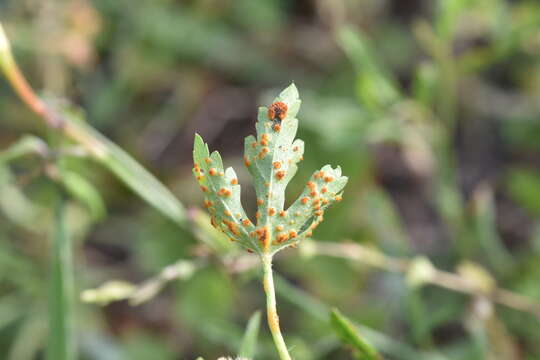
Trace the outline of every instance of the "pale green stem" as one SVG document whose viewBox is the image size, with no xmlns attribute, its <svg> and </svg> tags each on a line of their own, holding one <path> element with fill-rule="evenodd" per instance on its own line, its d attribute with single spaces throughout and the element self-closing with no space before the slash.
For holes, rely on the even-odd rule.
<svg viewBox="0 0 540 360">
<path fill-rule="evenodd" d="M 292 360 L 292 359 L 288 352 L 285 342 L 281 333 L 279 322 L 279 318 L 277 313 L 275 293 L 274 283 L 272 269 L 272 255 L 266 254 L 261 256 L 263 267 L 263 283 L 266 296 L 267 306 L 267 320 L 273 339 L 281 360 Z"/>
</svg>

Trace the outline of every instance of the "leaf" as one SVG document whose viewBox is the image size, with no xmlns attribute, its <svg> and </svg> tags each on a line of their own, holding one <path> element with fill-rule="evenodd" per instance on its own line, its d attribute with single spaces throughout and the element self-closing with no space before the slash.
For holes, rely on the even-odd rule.
<svg viewBox="0 0 540 360">
<path fill-rule="evenodd" d="M 12 145 L 5 150 L 0 153 L 0 163 L 6 163 L 11 161 L 19 157 L 34 153 L 42 154 L 48 152 L 48 146 L 44 141 L 37 137 L 29 135 L 25 135 Z"/>
<path fill-rule="evenodd" d="M 241 186 L 236 183 L 238 182 L 236 174 L 232 168 L 224 170 L 221 157 L 217 151 L 209 155 L 208 145 L 204 143 L 200 135 L 195 135 L 193 156 L 194 160 L 194 167 L 193 172 L 205 194 L 205 204 L 212 216 L 211 220 L 212 224 L 227 235 L 231 239 L 237 241 L 243 246 L 249 249 L 255 249 L 257 246 L 254 239 L 249 234 L 250 231 L 254 230 L 254 226 L 246 214 L 241 204 L 240 199 Z"/>
<path fill-rule="evenodd" d="M 53 238 L 53 249 L 51 263 L 51 273 L 49 303 L 49 335 L 47 349 L 47 360 L 74 360 L 76 357 L 74 320 L 73 313 L 73 298 L 74 294 L 73 265 L 71 240 L 69 236 L 66 222 L 65 205 L 65 199 L 60 199 L 56 209 Z"/>
<path fill-rule="evenodd" d="M 106 210 L 104 202 L 99 192 L 93 184 L 77 173 L 70 171 L 62 171 L 61 181 L 71 196 L 87 207 L 94 220 L 100 220 L 105 216 Z"/>
<path fill-rule="evenodd" d="M 261 314 L 260 315 L 260 311 L 256 311 L 251 317 L 248 322 L 244 336 L 239 350 L 238 357 L 253 358 L 256 351 L 257 339 L 259 331 Z"/>
<path fill-rule="evenodd" d="M 331 314 L 331 323 L 335 331 L 343 343 L 352 347 L 355 353 L 356 358 L 362 360 L 373 360 L 382 359 L 373 346 L 368 343 L 359 333 L 348 319 L 343 316 L 338 309 L 332 309 Z"/>
<path fill-rule="evenodd" d="M 165 186 L 121 148 L 94 129 L 82 121 L 69 121 L 66 125 L 65 130 L 68 136 L 87 149 L 94 159 L 110 170 L 115 175 L 140 197 L 174 222 L 182 226 L 186 226 L 186 213 L 184 207 L 180 202 Z M 70 119 L 75 116 L 71 115 Z"/>
<path fill-rule="evenodd" d="M 295 117 L 299 110 L 301 102 L 296 88 L 294 84 L 283 90 L 273 103 L 281 103 L 283 117 L 279 120 L 269 119 L 267 107 L 260 107 L 256 125 L 257 137 L 249 136 L 245 139 L 245 163 L 253 177 L 257 198 L 258 210 L 256 214 L 256 225 L 248 219 L 240 202 L 240 186 L 236 184 L 236 175 L 231 167 L 224 171 L 222 162 L 218 152 L 209 153 L 208 147 L 199 135 L 195 135 L 194 152 L 194 174 L 205 193 L 205 205 L 211 213 L 214 226 L 226 233 L 229 237 L 240 242 L 243 246 L 261 253 L 274 253 L 312 235 L 312 231 L 322 220 L 322 216 L 326 208 L 336 201 L 341 200 L 341 193 L 348 179 L 341 175 L 341 168 L 332 169 L 329 165 L 314 173 L 300 197 L 286 211 L 284 207 L 286 186 L 297 171 L 297 163 L 303 159 L 304 145 L 303 141 L 294 139 L 298 128 L 298 121 Z"/>
<path fill-rule="evenodd" d="M 382 110 L 401 98 L 395 81 L 388 76 L 380 65 L 382 63 L 376 57 L 370 46 L 368 39 L 358 32 L 347 26 L 342 26 L 337 33 L 337 41 L 355 67 L 357 74 L 357 91 L 363 105 L 372 110 Z"/>
</svg>

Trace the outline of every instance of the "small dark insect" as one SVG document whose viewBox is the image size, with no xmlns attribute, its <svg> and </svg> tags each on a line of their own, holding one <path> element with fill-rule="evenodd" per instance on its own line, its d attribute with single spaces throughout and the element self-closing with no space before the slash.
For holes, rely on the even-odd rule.
<svg viewBox="0 0 540 360">
<path fill-rule="evenodd" d="M 279 101 L 272 104 L 270 106 L 268 110 L 268 118 L 273 121 L 276 122 L 280 122 L 285 118 L 287 114 L 288 106 L 283 102 Z"/>
</svg>

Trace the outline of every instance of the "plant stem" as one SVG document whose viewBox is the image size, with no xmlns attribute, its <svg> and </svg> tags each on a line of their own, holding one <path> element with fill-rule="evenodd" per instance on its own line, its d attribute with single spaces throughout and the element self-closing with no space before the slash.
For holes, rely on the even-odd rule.
<svg viewBox="0 0 540 360">
<path fill-rule="evenodd" d="M 265 254 L 260 257 L 263 265 L 263 282 L 267 303 L 267 320 L 273 339 L 281 360 L 291 360 L 292 358 L 289 354 L 280 329 L 279 322 L 279 318 L 277 313 L 276 304 L 274 283 L 272 269 L 272 254 Z"/>
</svg>

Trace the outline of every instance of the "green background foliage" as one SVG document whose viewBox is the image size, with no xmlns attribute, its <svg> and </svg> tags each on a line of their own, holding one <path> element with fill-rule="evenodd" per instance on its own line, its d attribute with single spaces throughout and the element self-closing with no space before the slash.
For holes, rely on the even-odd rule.
<svg viewBox="0 0 540 360">
<path fill-rule="evenodd" d="M 342 202 L 328 210 L 312 241 L 280 253 L 275 260 L 277 296 L 282 330 L 295 360 L 355 358 L 330 323 L 330 308 L 339 308 L 345 321 L 386 359 L 539 359 L 540 320 L 511 301 L 509 307 L 489 301 L 495 285 L 540 303 L 540 177 L 539 172 L 540 138 L 540 3 L 530 0 L 414 0 L 259 1 L 97 0 L 8 0 L 0 2 L 0 18 L 11 40 L 13 52 L 29 81 L 53 106 L 71 115 L 80 131 L 100 141 L 108 156 L 97 158 L 73 142 L 58 138 L 18 100 L 5 80 L 0 83 L 0 353 L 7 360 L 41 359 L 45 357 L 47 340 L 61 333 L 49 334 L 51 279 L 67 275 L 52 268 L 54 239 L 70 236 L 76 299 L 70 307 L 79 359 L 212 359 L 245 351 L 252 355 L 253 313 L 265 307 L 259 269 L 246 252 L 214 231 L 202 206 L 203 196 L 192 176 L 193 134 L 197 133 L 236 170 L 247 215 L 254 219 L 257 197 L 243 160 L 244 138 L 254 132 L 258 105 L 268 106 L 276 94 L 294 80 L 302 97 L 298 135 L 306 144 L 305 158 L 286 191 L 286 206 L 300 195 L 313 171 L 325 164 L 340 165 L 349 180 Z M 108 288 L 116 298 L 128 298 L 104 305 L 82 302 L 78 295 L 116 278 L 124 282 Z M 361 244 L 363 256 L 322 256 L 317 244 Z M 275 359 L 275 351 L 265 322 L 261 323 L 254 359 Z M 447 289 L 432 267 L 458 274 L 474 295 Z M 127 157 L 128 153 L 166 185 L 162 186 Z M 59 222 L 67 226 L 63 234 L 53 231 Z M 391 262 L 380 254 L 412 262 Z M 59 192 L 63 211 L 59 219 Z M 113 141 L 103 140 L 95 129 Z"/>
</svg>

